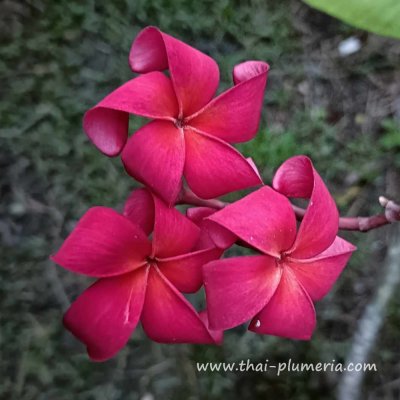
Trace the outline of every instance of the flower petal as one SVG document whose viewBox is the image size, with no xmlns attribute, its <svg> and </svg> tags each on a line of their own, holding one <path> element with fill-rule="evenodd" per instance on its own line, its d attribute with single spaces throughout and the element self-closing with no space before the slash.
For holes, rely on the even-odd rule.
<svg viewBox="0 0 400 400">
<path fill-rule="evenodd" d="M 233 73 L 236 86 L 224 92 L 209 103 L 201 110 L 186 119 L 187 123 L 199 130 L 202 131 L 231 143 L 245 142 L 253 138 L 258 130 L 265 89 L 269 67 L 267 63 L 258 61 L 249 61 L 236 66 Z"/>
<path fill-rule="evenodd" d="M 222 250 L 214 247 L 201 250 L 179 256 L 163 259 L 159 259 L 157 264 L 160 270 L 167 279 L 180 291 L 186 293 L 193 293 L 199 290 L 203 283 L 202 267 L 210 261 L 218 259 L 222 255 Z"/>
<path fill-rule="evenodd" d="M 237 237 L 229 231 L 221 226 L 216 224 L 207 224 L 204 219 L 217 212 L 215 209 L 207 207 L 193 207 L 186 210 L 187 217 L 199 226 L 201 230 L 200 237 L 195 248 L 196 249 L 206 249 L 215 246 L 219 247 L 221 249 L 226 249 L 233 245 L 236 241 Z M 209 229 L 213 230 L 212 236 L 210 235 Z"/>
<path fill-rule="evenodd" d="M 105 154 L 109 156 L 114 156 L 120 153 L 126 142 L 128 133 L 128 126 L 129 114 L 133 114 L 156 119 L 162 119 L 171 120 L 178 115 L 178 106 L 172 85 L 170 79 L 160 72 L 154 72 L 138 77 L 129 81 L 115 90 L 85 114 L 83 124 L 84 130 L 93 143 Z"/>
<path fill-rule="evenodd" d="M 155 208 L 155 222 L 153 238 L 153 253 L 158 259 L 163 258 L 172 257 L 185 254 L 191 251 L 194 247 L 200 236 L 200 229 L 191 221 L 177 210 L 174 208 L 167 207 L 161 200 L 154 196 Z"/>
<path fill-rule="evenodd" d="M 192 306 L 161 273 L 156 267 L 152 267 L 149 276 L 148 283 L 141 321 L 144 330 L 151 339 L 157 342 L 164 343 L 200 343 L 211 344 L 215 342 L 207 328 L 200 318 L 196 311 Z"/>
<path fill-rule="evenodd" d="M 310 198 L 310 201 L 299 229 L 295 243 L 288 253 L 294 258 L 305 259 L 312 257 L 327 249 L 333 242 L 338 231 L 339 215 L 336 205 L 327 188 L 308 157 L 304 156 L 296 156 L 289 159 L 282 164 L 276 173 L 273 180 L 273 187 L 278 191 L 288 197 L 303 198 Z"/>
<path fill-rule="evenodd" d="M 260 189 L 233 203 L 207 218 L 207 220 L 218 224 L 227 229 L 252 246 L 265 253 L 275 257 L 280 257 L 282 251 L 289 249 L 292 245 L 295 239 L 296 231 L 296 221 L 294 213 L 288 199 L 284 196 L 278 193 L 268 186 L 265 186 Z M 213 238 L 213 230 L 209 229 L 210 234 Z"/>
<path fill-rule="evenodd" d="M 195 112 L 209 102 L 213 96 L 218 86 L 219 80 L 219 72 L 217 64 L 213 59 L 197 50 L 178 40 L 162 32 L 154 27 L 147 27 L 140 32 L 133 43 L 130 52 L 129 59 L 132 70 L 139 73 L 142 73 L 151 71 L 169 69 L 171 78 L 179 104 L 180 112 L 180 116 L 189 115 Z"/>
<path fill-rule="evenodd" d="M 95 277 L 108 277 L 126 273 L 144 265 L 146 256 L 151 253 L 151 245 L 145 235 L 140 228 L 133 224 L 126 218 L 110 208 L 102 207 L 95 207 L 90 209 L 81 219 L 55 255 L 51 257 L 53 261 L 65 268 L 74 272 Z"/>
<path fill-rule="evenodd" d="M 138 226 L 148 235 L 153 231 L 154 225 L 155 211 L 154 209 L 155 207 L 152 193 L 146 188 L 140 188 L 132 191 L 124 205 L 124 215 L 134 223 Z"/>
<path fill-rule="evenodd" d="M 306 340 L 310 339 L 315 328 L 316 323 L 315 310 L 312 302 L 310 298 L 289 268 L 283 268 L 281 280 L 273 296 L 266 306 L 261 311 L 252 321 L 248 329 L 261 334 L 266 334 L 295 339 Z"/>
<path fill-rule="evenodd" d="M 110 358 L 118 352 L 128 341 L 140 318 L 144 301 L 148 268 L 142 268 L 131 273 L 116 277 L 100 279 L 87 289 L 71 306 L 66 313 L 63 320 L 65 327 L 87 346 L 87 350 L 90 358 L 96 361 L 103 361 Z"/>
<path fill-rule="evenodd" d="M 190 207 L 192 208 L 188 208 L 186 213 L 188 218 L 190 219 L 199 226 L 202 224 L 203 220 L 216 212 L 216 209 L 209 207 Z"/>
<path fill-rule="evenodd" d="M 321 253 L 317 257 L 307 260 L 299 260 L 291 259 L 287 261 L 287 266 L 291 268 L 296 277 L 313 301 L 317 301 L 321 299 L 328 293 L 347 263 L 352 253 L 356 248 L 351 244 L 337 236 L 335 240 L 328 249 Z"/>
<path fill-rule="evenodd" d="M 280 281 L 281 269 L 276 267 L 276 262 L 272 257 L 266 256 L 242 256 L 244 257 L 229 258 L 210 262 L 203 267 L 204 281 L 205 286 L 210 327 L 214 329 L 228 329 L 239 325 L 247 321 L 256 315 L 268 302 L 273 295 Z"/>
<path fill-rule="evenodd" d="M 153 121 L 144 126 L 135 133 L 129 140 L 122 154 L 122 160 L 127 171 L 132 177 L 141 182 L 147 186 L 169 204 L 173 204 L 181 188 L 182 182 L 182 178 L 185 156 L 185 146 L 182 132 L 169 122 L 163 121 Z"/>
<path fill-rule="evenodd" d="M 223 340 L 223 330 L 214 330 L 210 329 L 209 325 L 208 316 L 207 310 L 204 310 L 199 313 L 200 318 L 208 329 L 216 344 L 222 344 Z"/>
<path fill-rule="evenodd" d="M 252 167 L 254 171 L 257 175 L 262 182 L 262 178 L 260 173 L 254 161 L 251 157 L 247 157 L 246 159 Z"/>
<path fill-rule="evenodd" d="M 217 197 L 238 190 L 247 188 L 261 184 L 262 182 L 250 163 L 235 149 L 225 142 L 221 140 L 187 128 L 185 132 L 186 159 L 184 169 L 184 175 L 190 188 L 197 196 L 207 199 Z"/>
</svg>

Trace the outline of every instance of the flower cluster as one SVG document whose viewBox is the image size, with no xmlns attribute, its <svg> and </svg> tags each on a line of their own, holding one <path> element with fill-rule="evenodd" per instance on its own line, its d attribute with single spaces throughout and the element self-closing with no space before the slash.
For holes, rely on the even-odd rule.
<svg viewBox="0 0 400 400">
<path fill-rule="evenodd" d="M 130 67 L 139 75 L 115 90 L 84 115 L 84 131 L 100 151 L 109 156 L 120 155 L 127 173 L 145 186 L 131 193 L 121 214 L 103 206 L 89 209 L 52 259 L 66 269 L 98 279 L 71 306 L 64 316 L 64 325 L 87 346 L 89 357 L 98 361 L 109 359 L 124 346 L 140 321 L 147 336 L 156 342 L 219 344 L 222 340 L 223 331 L 251 320 L 249 329 L 255 332 L 296 339 L 309 339 L 315 327 L 314 302 L 325 296 L 343 269 L 355 248 L 337 235 L 339 218 L 336 205 L 309 158 L 297 155 L 283 163 L 276 173 L 271 187 L 264 185 L 254 163 L 240 154 L 231 144 L 250 140 L 257 134 L 269 66 L 262 61 L 247 61 L 236 66 L 233 71 L 234 86 L 214 98 L 219 82 L 219 67 L 210 57 L 153 27 L 148 27 L 140 32 L 132 45 L 129 57 Z M 233 204 L 215 208 L 215 198 L 234 191 L 256 186 L 261 187 Z M 198 292 L 204 283 L 207 309 L 199 313 L 183 294 Z M 299 227 L 289 198 L 309 199 L 308 206 Z M 220 259 L 224 252 L 236 243 L 252 249 L 253 255 Z M 128 139 L 129 114 L 152 119 Z M 205 206 L 189 208 L 184 216 L 175 206 L 186 199 L 184 192 Z"/>
</svg>

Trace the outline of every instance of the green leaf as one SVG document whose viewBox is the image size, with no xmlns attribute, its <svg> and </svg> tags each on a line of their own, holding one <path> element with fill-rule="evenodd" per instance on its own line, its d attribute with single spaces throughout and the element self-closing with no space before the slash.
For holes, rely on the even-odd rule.
<svg viewBox="0 0 400 400">
<path fill-rule="evenodd" d="M 400 38 L 400 0 L 304 0 L 308 5 L 342 20 L 347 23 L 362 29 L 386 36 Z"/>
</svg>

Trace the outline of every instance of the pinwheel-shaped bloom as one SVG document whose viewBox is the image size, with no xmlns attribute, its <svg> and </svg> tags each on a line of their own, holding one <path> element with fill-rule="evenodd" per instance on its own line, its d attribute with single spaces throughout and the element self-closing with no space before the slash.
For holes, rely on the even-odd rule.
<svg viewBox="0 0 400 400">
<path fill-rule="evenodd" d="M 250 61 L 237 65 L 232 72 L 235 86 L 213 99 L 219 83 L 219 70 L 214 60 L 195 49 L 153 27 L 148 27 L 139 33 L 132 46 L 129 57 L 131 69 L 143 75 L 129 81 L 114 91 L 86 113 L 84 120 L 84 129 L 91 140 L 105 155 L 114 156 L 123 150 L 122 157 L 125 168 L 130 175 L 150 188 L 169 204 L 174 203 L 181 188 L 183 175 L 192 190 L 201 198 L 213 198 L 233 191 L 260 184 L 261 180 L 248 161 L 228 143 L 244 142 L 253 138 L 258 128 L 268 69 L 268 64 L 256 61 Z M 153 119 L 137 131 L 127 142 L 129 113 Z M 159 71 L 169 70 L 169 77 Z"/>
<path fill-rule="evenodd" d="M 65 268 L 77 273 L 99 278 L 96 282 L 85 291 L 72 305 L 64 316 L 65 326 L 80 340 L 87 346 L 89 356 L 95 360 L 104 360 L 110 358 L 125 345 L 140 319 L 144 330 L 149 337 L 157 342 L 178 343 L 218 343 L 222 338 L 221 333 L 209 330 L 205 312 L 199 315 L 180 292 L 196 292 L 202 284 L 202 265 L 220 256 L 221 251 L 215 247 L 193 251 L 200 234 L 199 228 L 176 210 L 168 208 L 161 201 L 146 190 L 142 189 L 132 194 L 127 203 L 124 216 L 111 209 L 104 207 L 94 207 L 87 212 L 53 258 L 53 260 Z M 153 231 L 152 242 L 147 236 Z"/>
<path fill-rule="evenodd" d="M 334 202 L 323 182 L 308 157 L 298 156 L 287 160 L 278 170 L 273 181 L 274 190 L 266 186 L 209 217 L 210 224 L 216 223 L 231 231 L 241 239 L 259 251 L 261 255 L 239 257 L 213 261 L 204 266 L 204 281 L 207 299 L 210 327 L 221 329 L 231 328 L 251 319 L 249 329 L 257 333 L 268 334 L 297 339 L 310 339 L 316 323 L 313 302 L 322 298 L 329 290 L 341 272 L 355 248 L 351 244 L 336 236 L 338 229 L 338 213 Z M 286 196 L 310 199 L 305 215 L 296 234 L 296 218 L 291 205 Z"/>
</svg>

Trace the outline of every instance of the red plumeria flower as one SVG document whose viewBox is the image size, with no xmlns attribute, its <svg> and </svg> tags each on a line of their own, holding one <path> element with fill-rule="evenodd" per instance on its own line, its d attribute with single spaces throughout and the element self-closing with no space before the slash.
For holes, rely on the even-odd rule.
<svg viewBox="0 0 400 400">
<path fill-rule="evenodd" d="M 355 247 L 337 236 L 338 228 L 338 212 L 335 204 L 322 180 L 307 157 L 297 156 L 286 161 L 278 170 L 273 181 L 273 186 L 276 190 L 266 186 L 209 217 L 210 224 L 215 223 L 231 231 L 241 239 L 259 251 L 262 255 L 246 256 L 213 261 L 203 267 L 210 325 L 214 328 L 225 329 L 239 325 L 251 319 L 249 329 L 257 333 L 268 334 L 295 339 L 310 339 L 316 323 L 313 301 L 319 300 L 326 295 L 342 271 Z M 287 197 L 310 198 L 305 215 L 296 234 L 296 217 Z"/>
<path fill-rule="evenodd" d="M 213 59 L 193 48 L 153 27 L 148 27 L 140 32 L 132 46 L 129 57 L 131 69 L 135 72 L 143 74 L 118 88 L 85 114 L 84 129 L 91 140 L 105 155 L 114 156 L 123 150 L 122 159 L 127 172 L 134 178 L 148 186 L 170 205 L 174 203 L 181 188 L 183 175 L 192 190 L 201 198 L 214 198 L 233 191 L 257 185 L 262 183 L 252 166 L 238 151 L 228 144 L 248 141 L 254 137 L 258 128 L 269 66 L 264 62 L 250 61 L 237 65 L 232 72 L 235 86 L 213 99 L 219 83 L 219 69 Z M 137 131 L 127 142 L 129 114 L 144 116 L 153 120 Z M 169 77 L 160 71 L 169 69 Z"/>
<path fill-rule="evenodd" d="M 215 247 L 193 251 L 201 232 L 198 227 L 175 209 L 167 208 L 164 203 L 144 189 L 132 194 L 127 203 L 124 217 L 108 207 L 94 207 L 85 214 L 52 260 L 69 270 L 99 279 L 82 294 L 72 305 L 64 316 L 65 326 L 80 340 L 87 346 L 89 356 L 94 360 L 100 361 L 110 358 L 125 345 L 140 320 L 147 335 L 155 341 L 165 343 L 217 343 L 222 340 L 222 333 L 209 330 L 205 313 L 199 314 L 180 292 L 190 293 L 198 290 L 202 284 L 202 265 L 220 256 L 221 251 Z M 147 236 L 153 231 L 152 242 Z"/>
<path fill-rule="evenodd" d="M 197 245 L 197 249 L 213 247 L 217 247 L 223 250 L 227 249 L 235 243 L 237 239 L 236 235 L 216 224 L 211 226 L 208 225 L 206 219 L 217 212 L 214 208 L 206 207 L 193 207 L 186 210 L 187 217 L 197 225 L 201 230 L 200 237 Z M 210 231 L 210 230 L 212 230 L 212 235 Z"/>
<path fill-rule="evenodd" d="M 236 241 L 238 239 L 236 235 L 224 228 L 216 224 L 208 225 L 206 219 L 219 210 L 217 209 L 205 206 L 201 206 L 197 207 L 188 208 L 186 212 L 187 217 L 199 226 L 201 230 L 200 238 L 197 245 L 199 249 L 214 246 L 224 250 L 232 246 Z M 201 200 L 186 187 L 185 187 L 183 191 L 187 196 L 189 193 L 189 200 L 187 197 L 183 199 L 183 203 L 191 203 L 191 201 Z M 254 162 L 250 156 L 246 159 L 252 166 L 256 174 L 261 177 L 259 172 Z M 210 229 L 212 229 L 212 234 L 210 233 Z"/>
</svg>

